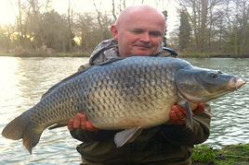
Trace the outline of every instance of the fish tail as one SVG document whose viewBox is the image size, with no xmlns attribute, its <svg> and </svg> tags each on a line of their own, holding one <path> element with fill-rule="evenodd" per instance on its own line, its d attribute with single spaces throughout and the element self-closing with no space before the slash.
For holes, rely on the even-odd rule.
<svg viewBox="0 0 249 165">
<path fill-rule="evenodd" d="M 30 122 L 29 118 L 27 113 L 23 113 L 23 114 L 19 116 L 13 120 L 3 129 L 2 134 L 4 137 L 9 139 L 16 140 L 23 139 L 23 144 L 30 153 L 32 153 L 32 149 L 39 141 L 43 129 L 38 129 L 40 128 L 33 124 L 35 123 Z"/>
</svg>

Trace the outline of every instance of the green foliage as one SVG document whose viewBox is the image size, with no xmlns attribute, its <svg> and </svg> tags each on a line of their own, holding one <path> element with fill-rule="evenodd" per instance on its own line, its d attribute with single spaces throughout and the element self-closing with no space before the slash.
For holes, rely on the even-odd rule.
<svg viewBox="0 0 249 165">
<path fill-rule="evenodd" d="M 203 146 L 199 146 L 195 147 L 195 148 L 194 152 L 195 151 L 192 156 L 192 161 L 196 162 L 209 163 L 213 162 L 215 158 L 215 154 L 212 148 L 211 148 L 207 145 L 201 145 Z"/>
</svg>

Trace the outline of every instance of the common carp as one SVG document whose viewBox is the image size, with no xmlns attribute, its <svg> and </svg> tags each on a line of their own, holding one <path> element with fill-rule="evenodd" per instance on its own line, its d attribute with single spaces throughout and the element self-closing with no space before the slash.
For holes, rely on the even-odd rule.
<svg viewBox="0 0 249 165">
<path fill-rule="evenodd" d="M 15 140 L 23 138 L 23 144 L 31 154 L 32 149 L 38 142 L 43 131 L 48 127 L 59 125 L 65 123 L 78 112 L 83 112 L 96 128 L 108 130 L 118 130 L 122 129 L 127 130 L 149 128 L 169 121 L 169 113 L 173 105 L 178 102 L 183 100 L 187 103 L 196 103 L 207 102 L 238 89 L 247 82 L 235 76 L 223 73 L 220 71 L 195 67 L 185 60 L 172 58 L 160 57 L 134 57 L 136 56 L 118 60 L 112 62 L 108 62 L 101 65 L 93 66 L 86 70 L 75 74 L 63 80 L 47 91 L 38 103 L 10 122 L 3 130 L 2 135 L 7 138 Z M 188 121 L 191 121 L 191 110 L 187 107 Z"/>
</svg>

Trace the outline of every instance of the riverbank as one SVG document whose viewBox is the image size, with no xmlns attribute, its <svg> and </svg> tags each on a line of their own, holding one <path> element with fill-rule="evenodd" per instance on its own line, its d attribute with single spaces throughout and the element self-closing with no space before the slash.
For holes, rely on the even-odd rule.
<svg viewBox="0 0 249 165">
<path fill-rule="evenodd" d="M 240 144 L 236 145 L 230 145 L 226 146 L 221 149 L 214 149 L 211 147 L 207 145 L 200 145 L 195 147 L 194 150 L 192 158 L 193 164 L 194 165 L 248 165 L 249 163 L 249 144 Z"/>
<path fill-rule="evenodd" d="M 0 52 L 0 56 L 17 57 L 90 57 L 91 53 L 85 52 L 73 52 L 67 53 L 67 52 L 51 53 L 43 53 L 35 52 L 29 53 L 31 52 L 27 53 L 16 53 L 18 54 L 10 53 Z"/>
<path fill-rule="evenodd" d="M 64 52 L 52 53 L 36 52 L 15 53 L 10 53 L 0 52 L 0 56 L 20 57 L 90 57 L 91 53 L 92 52 Z M 198 53 L 187 54 L 183 53 L 179 53 L 179 57 L 184 58 L 249 58 L 249 55 L 242 55 L 224 54 L 216 54 Z"/>
<path fill-rule="evenodd" d="M 246 54 L 242 55 L 230 54 L 210 52 L 206 53 L 208 52 L 188 52 L 190 53 L 183 52 L 179 52 L 179 56 L 185 58 L 249 58 L 249 53 L 247 56 Z"/>
</svg>

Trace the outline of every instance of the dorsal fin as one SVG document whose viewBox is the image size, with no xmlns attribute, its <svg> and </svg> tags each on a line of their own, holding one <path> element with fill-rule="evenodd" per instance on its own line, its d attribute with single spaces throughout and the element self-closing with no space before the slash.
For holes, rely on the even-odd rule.
<svg viewBox="0 0 249 165">
<path fill-rule="evenodd" d="M 86 71 L 92 67 L 94 66 L 91 66 L 87 68 L 86 68 L 83 70 L 79 71 L 64 79 L 59 82 L 51 87 L 52 88 L 48 89 L 48 91 L 43 94 L 41 98 L 42 99 L 48 95 L 57 87 L 61 84 L 78 75 Z M 109 64 L 116 61 L 122 60 L 124 58 L 114 58 L 112 59 L 111 59 L 100 64 L 96 65 L 95 66 L 99 66 L 98 65 L 100 66 L 104 65 Z"/>
<path fill-rule="evenodd" d="M 78 75 L 88 70 L 88 69 L 91 67 L 87 68 L 81 71 L 77 72 L 62 80 L 54 85 L 50 88 L 49 87 L 48 91 L 43 94 L 41 98 L 42 99 L 48 95 L 57 87 L 61 84 Z"/>
<path fill-rule="evenodd" d="M 117 57 L 116 58 L 112 58 L 102 63 L 98 64 L 95 64 L 100 66 L 112 63 L 123 59 L 125 58 Z"/>
</svg>

